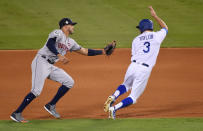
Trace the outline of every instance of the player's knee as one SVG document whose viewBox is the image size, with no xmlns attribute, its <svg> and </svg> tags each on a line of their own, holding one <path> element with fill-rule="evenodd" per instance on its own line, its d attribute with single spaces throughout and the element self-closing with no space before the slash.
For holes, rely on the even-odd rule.
<svg viewBox="0 0 203 131">
<path fill-rule="evenodd" d="M 74 81 L 73 79 L 68 77 L 62 84 L 69 88 L 72 88 L 73 87 L 75 82 Z"/>
<path fill-rule="evenodd" d="M 38 97 L 41 93 L 41 91 L 30 90 L 32 91 L 30 92 L 36 96 L 34 97 Z"/>
<path fill-rule="evenodd" d="M 74 86 L 75 82 L 72 78 L 70 81 L 70 85 L 69 83 L 70 87 L 71 88 Z"/>
<path fill-rule="evenodd" d="M 124 85 L 126 89 L 126 93 L 127 92 L 130 90 L 130 86 L 127 84 L 123 83 L 122 85 Z"/>
<path fill-rule="evenodd" d="M 129 97 L 133 100 L 133 104 L 135 104 L 137 100 L 136 98 L 130 95 Z"/>
</svg>

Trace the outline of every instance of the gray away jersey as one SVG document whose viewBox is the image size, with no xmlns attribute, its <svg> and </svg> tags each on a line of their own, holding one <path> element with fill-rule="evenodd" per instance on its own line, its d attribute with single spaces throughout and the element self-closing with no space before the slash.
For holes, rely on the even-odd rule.
<svg viewBox="0 0 203 131">
<path fill-rule="evenodd" d="M 73 52 L 71 51 L 80 50 L 81 48 L 81 46 L 77 44 L 77 42 L 73 39 L 69 37 L 65 37 L 67 36 L 63 33 L 63 31 L 59 29 L 55 29 L 57 30 L 52 31 L 49 35 L 47 40 L 45 44 L 38 52 L 38 54 L 44 55 L 50 59 L 54 60 L 55 62 L 59 60 L 58 59 L 56 55 L 50 51 L 46 45 L 48 41 L 48 39 L 53 38 L 57 37 L 56 38 L 56 41 L 55 46 L 57 50 L 60 54 L 64 56 L 67 52 L 68 51 Z"/>
</svg>

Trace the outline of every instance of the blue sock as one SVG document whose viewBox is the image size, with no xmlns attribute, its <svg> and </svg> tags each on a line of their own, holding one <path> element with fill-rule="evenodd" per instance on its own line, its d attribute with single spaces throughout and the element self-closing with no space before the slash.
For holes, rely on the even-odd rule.
<svg viewBox="0 0 203 131">
<path fill-rule="evenodd" d="M 55 96 L 49 103 L 51 105 L 55 105 L 61 97 L 65 95 L 66 93 L 70 88 L 67 87 L 63 85 L 58 89 L 58 91 Z"/>
<path fill-rule="evenodd" d="M 119 110 L 120 109 L 128 106 L 132 104 L 133 104 L 133 99 L 130 97 L 125 98 L 124 101 L 123 99 L 121 103 L 123 104 L 117 103 L 119 104 L 115 105 L 115 110 Z"/>
<path fill-rule="evenodd" d="M 119 85 L 117 89 L 113 95 L 115 96 L 115 100 L 116 99 L 121 95 L 123 94 L 127 91 L 125 85 Z"/>
<path fill-rule="evenodd" d="M 21 104 L 15 112 L 17 113 L 21 113 L 25 108 L 32 100 L 36 98 L 36 97 L 31 91 L 28 95 L 27 93 L 27 96 L 26 96 Z"/>
</svg>

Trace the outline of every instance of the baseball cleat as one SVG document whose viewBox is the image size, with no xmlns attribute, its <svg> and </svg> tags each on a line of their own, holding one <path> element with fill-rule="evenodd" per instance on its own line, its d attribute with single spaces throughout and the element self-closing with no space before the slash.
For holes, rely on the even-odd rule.
<svg viewBox="0 0 203 131">
<path fill-rule="evenodd" d="M 55 105 L 46 104 L 44 107 L 44 109 L 56 118 L 60 118 L 60 117 L 59 113 L 56 112 Z"/>
<path fill-rule="evenodd" d="M 12 113 L 10 117 L 13 121 L 17 122 L 26 123 L 29 121 L 27 120 L 26 120 L 22 117 L 21 113 L 14 113 L 16 112 Z"/>
<path fill-rule="evenodd" d="M 109 110 L 109 119 L 111 119 L 115 120 L 116 118 L 116 113 L 114 105 L 113 107 L 110 107 Z"/>
<path fill-rule="evenodd" d="M 114 102 L 115 98 L 114 96 L 109 96 L 106 101 L 104 105 L 104 111 L 107 112 L 108 112 L 109 109 L 112 103 Z"/>
</svg>

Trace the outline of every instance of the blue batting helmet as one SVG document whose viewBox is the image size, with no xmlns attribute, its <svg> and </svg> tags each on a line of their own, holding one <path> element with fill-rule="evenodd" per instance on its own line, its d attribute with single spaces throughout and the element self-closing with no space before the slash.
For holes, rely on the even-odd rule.
<svg viewBox="0 0 203 131">
<path fill-rule="evenodd" d="M 135 27 L 138 28 L 141 32 L 142 33 L 147 30 L 153 30 L 153 22 L 151 20 L 147 19 L 142 19 L 144 20 L 141 20 L 138 26 Z"/>
</svg>

